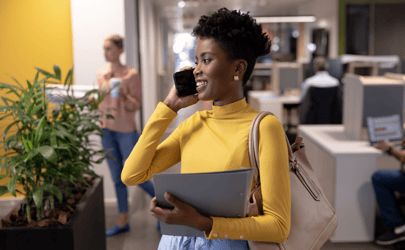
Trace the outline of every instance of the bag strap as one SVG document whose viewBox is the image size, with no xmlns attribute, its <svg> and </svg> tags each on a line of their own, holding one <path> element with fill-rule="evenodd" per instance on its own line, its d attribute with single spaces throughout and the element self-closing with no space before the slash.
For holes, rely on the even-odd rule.
<svg viewBox="0 0 405 250">
<path fill-rule="evenodd" d="M 260 168 L 258 152 L 259 144 L 259 129 L 260 121 L 267 115 L 274 115 L 273 113 L 266 111 L 262 111 L 257 114 L 253 120 L 251 126 L 249 133 L 249 154 L 251 166 L 254 168 L 253 173 L 253 177 L 255 181 L 255 187 L 258 187 L 260 184 L 260 175 L 259 170 Z M 289 160 L 290 162 L 294 162 L 296 160 L 294 156 L 287 136 L 284 132 L 288 149 Z"/>
</svg>

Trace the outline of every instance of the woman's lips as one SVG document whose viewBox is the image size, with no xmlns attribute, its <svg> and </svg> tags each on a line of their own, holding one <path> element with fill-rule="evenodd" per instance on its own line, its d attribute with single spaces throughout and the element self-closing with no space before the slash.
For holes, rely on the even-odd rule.
<svg viewBox="0 0 405 250">
<path fill-rule="evenodd" d="M 196 89 L 198 93 L 199 92 L 203 91 L 206 86 L 207 86 L 207 82 L 205 81 L 199 81 L 199 83 L 198 81 L 196 85 L 197 85 Z"/>
</svg>

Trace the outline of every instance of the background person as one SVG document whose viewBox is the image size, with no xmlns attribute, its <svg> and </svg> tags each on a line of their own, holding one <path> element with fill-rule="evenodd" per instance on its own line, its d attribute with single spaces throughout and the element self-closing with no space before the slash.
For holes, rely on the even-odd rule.
<svg viewBox="0 0 405 250">
<path fill-rule="evenodd" d="M 405 223 L 398 209 L 393 191 L 397 191 L 401 193 L 405 193 L 405 175 L 399 170 L 377 170 L 372 177 L 372 181 L 378 205 L 380 209 L 384 224 L 389 230 L 385 233 L 377 237 L 375 242 L 380 245 L 391 245 L 400 241 L 405 241 Z M 395 148 L 393 144 L 389 142 L 384 141 L 377 144 L 375 147 L 393 156 L 403 163 L 405 163 L 405 150 L 401 149 Z M 405 138 L 401 142 L 404 149 L 405 146 Z"/>
<path fill-rule="evenodd" d="M 329 67 L 329 65 L 327 61 L 324 57 L 319 56 L 314 59 L 314 65 L 315 75 L 304 80 L 304 81 L 301 85 L 301 101 L 303 100 L 310 86 L 319 87 L 325 87 L 323 88 L 334 87 L 339 86 L 339 81 L 338 79 L 331 76 L 327 71 Z"/>
<path fill-rule="evenodd" d="M 105 97 L 99 106 L 99 110 L 112 115 L 115 119 L 107 119 L 105 116 L 100 119 L 103 132 L 102 144 L 104 149 L 113 149 L 109 154 L 117 160 L 107 159 L 111 174 L 115 187 L 118 204 L 119 216 L 118 224 L 106 231 L 106 236 L 112 236 L 130 229 L 128 215 L 128 194 L 126 185 L 121 180 L 121 174 L 123 167 L 123 163 L 128 157 L 139 138 L 135 121 L 135 112 L 141 107 L 141 85 L 139 73 L 136 69 L 122 65 L 120 61 L 120 56 L 123 51 L 123 38 L 118 35 L 111 35 L 105 39 L 103 46 L 105 59 L 109 63 L 101 68 L 97 73 L 97 78 L 99 87 L 105 95 Z M 156 196 L 152 182 L 148 180 L 139 184 L 140 187 L 152 197 Z M 117 78 L 122 82 L 118 91 L 112 92 L 112 78 Z"/>
<path fill-rule="evenodd" d="M 163 103 L 159 103 L 147 123 L 139 140 L 125 164 L 122 174 L 122 181 L 128 185 L 135 185 L 150 179 L 152 175 L 160 173 L 181 161 L 181 173 L 197 173 L 233 170 L 251 167 L 248 150 L 248 135 L 252 121 L 258 112 L 248 104 L 243 96 L 243 88 L 252 73 L 257 57 L 269 53 L 270 45 L 268 37 L 263 34 L 261 27 L 247 14 L 223 8 L 209 16 L 202 16 L 192 34 L 197 37 L 195 77 L 199 94 L 178 98 L 174 85 Z M 291 201 L 287 146 L 283 126 L 275 116 L 266 116 L 260 123 L 259 159 L 261 164 L 260 172 L 262 189 L 264 215 L 245 218 L 224 218 L 203 216 L 193 207 L 176 199 L 173 195 L 165 194 L 165 198 L 175 207 L 171 210 L 157 207 L 156 198 L 152 199 L 151 206 L 152 214 L 158 219 L 170 224 L 177 224 L 189 226 L 205 232 L 205 237 L 188 237 L 163 235 L 158 249 L 248 249 L 247 240 L 282 242 L 287 238 L 290 228 L 290 215 Z M 160 143 L 162 136 L 181 108 L 195 104 L 199 101 L 209 101 L 213 101 L 212 110 L 198 111 L 179 125 L 167 139 Z"/>
</svg>

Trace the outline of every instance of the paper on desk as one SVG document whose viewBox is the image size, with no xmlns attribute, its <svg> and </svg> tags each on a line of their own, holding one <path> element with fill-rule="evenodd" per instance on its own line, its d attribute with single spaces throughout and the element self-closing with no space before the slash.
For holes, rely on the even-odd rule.
<svg viewBox="0 0 405 250">
<path fill-rule="evenodd" d="M 253 168 L 237 170 L 205 173 L 179 174 L 161 174 L 153 175 L 154 187 L 158 206 L 166 208 L 173 208 L 173 206 L 164 199 L 164 192 L 170 193 L 182 201 L 196 208 L 202 214 L 207 216 L 224 217 L 244 217 L 247 211 L 246 202 L 249 197 L 253 174 Z M 161 231 L 162 235 L 171 235 L 195 237 L 204 237 L 204 232 L 193 228 L 181 225 L 171 225 L 161 222 Z"/>
</svg>

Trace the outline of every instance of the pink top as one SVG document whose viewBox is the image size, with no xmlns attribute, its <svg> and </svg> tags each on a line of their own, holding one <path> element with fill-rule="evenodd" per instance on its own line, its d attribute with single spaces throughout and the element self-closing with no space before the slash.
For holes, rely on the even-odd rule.
<svg viewBox="0 0 405 250">
<path fill-rule="evenodd" d="M 130 67 L 126 67 L 121 71 L 112 76 L 109 65 L 106 65 L 97 72 L 97 78 L 100 89 L 109 83 L 110 78 L 117 77 L 122 79 L 122 84 L 119 98 L 112 98 L 111 93 L 107 93 L 104 99 L 100 104 L 98 109 L 104 112 L 112 115 L 115 119 L 107 119 L 105 115 L 99 119 L 102 123 L 101 128 L 105 128 L 116 132 L 129 133 L 136 130 L 135 117 L 135 112 L 141 107 L 141 85 L 139 73 L 136 69 Z"/>
</svg>

